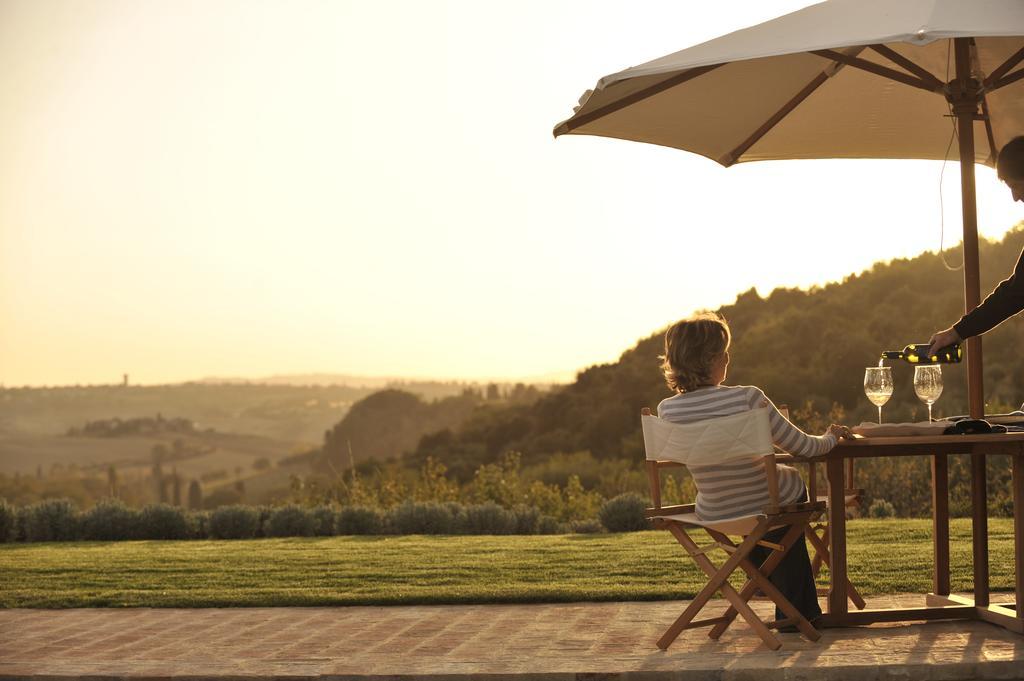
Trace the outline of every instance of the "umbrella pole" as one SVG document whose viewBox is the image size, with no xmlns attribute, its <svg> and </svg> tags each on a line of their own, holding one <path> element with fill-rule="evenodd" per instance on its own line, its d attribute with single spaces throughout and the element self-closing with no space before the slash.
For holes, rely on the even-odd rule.
<svg viewBox="0 0 1024 681">
<path fill-rule="evenodd" d="M 975 162 L 974 121 L 979 100 L 978 83 L 971 78 L 970 59 L 970 39 L 958 38 L 954 40 L 956 67 L 956 77 L 950 97 L 957 120 L 962 198 L 964 265 L 964 290 L 965 312 L 969 312 L 980 304 L 980 278 L 975 179 Z M 980 336 L 967 340 L 967 357 L 969 412 L 972 418 L 984 418 L 984 406 L 982 344 Z"/>
<path fill-rule="evenodd" d="M 956 81 L 951 89 L 950 96 L 957 119 L 961 171 L 964 254 L 965 309 L 968 313 L 980 304 L 980 286 L 976 204 L 974 123 L 980 98 L 978 83 L 971 78 L 970 39 L 956 37 L 954 44 L 956 67 Z M 973 455 L 971 459 L 971 476 L 974 602 L 977 607 L 989 606 L 989 579 L 987 505 L 987 469 L 984 455 Z M 969 410 L 972 418 L 984 418 L 984 405 L 982 374 L 982 346 L 980 337 L 972 337 L 967 342 Z"/>
</svg>

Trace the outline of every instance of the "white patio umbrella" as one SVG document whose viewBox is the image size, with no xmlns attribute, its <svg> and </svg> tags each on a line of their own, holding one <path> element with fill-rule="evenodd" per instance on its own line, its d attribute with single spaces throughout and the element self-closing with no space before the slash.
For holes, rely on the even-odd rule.
<svg viewBox="0 0 1024 681">
<path fill-rule="evenodd" d="M 758 160 L 844 158 L 945 159 L 955 124 L 960 158 L 993 166 L 997 150 L 1024 129 L 1024 0 L 831 0 L 604 77 L 584 94 L 572 117 L 556 126 L 554 133 L 596 135 L 651 143 L 696 152 L 725 166 Z M 965 311 L 980 303 L 974 163 L 961 163 L 965 273 Z M 971 415 L 978 418 L 984 413 L 981 343 L 978 337 L 967 341 L 968 389 Z"/>
</svg>

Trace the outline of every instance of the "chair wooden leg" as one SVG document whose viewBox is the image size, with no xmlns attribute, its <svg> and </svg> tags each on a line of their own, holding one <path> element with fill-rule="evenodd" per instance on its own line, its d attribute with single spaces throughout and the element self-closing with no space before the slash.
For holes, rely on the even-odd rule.
<svg viewBox="0 0 1024 681">
<path fill-rule="evenodd" d="M 747 557 L 740 562 L 740 566 L 748 576 L 749 580 L 755 584 L 755 588 L 766 595 L 798 628 L 809 640 L 816 641 L 820 638 L 820 634 L 800 612 L 770 580 L 767 575 L 761 572 Z M 709 529 L 709 534 L 718 541 L 727 544 L 732 544 L 731 540 L 725 535 Z M 792 544 L 783 546 L 777 550 L 782 556 L 791 548 Z M 797 541 L 800 537 L 793 538 L 793 542 Z"/>
<path fill-rule="evenodd" d="M 697 594 L 687 607 L 657 641 L 657 647 L 663 650 L 668 648 L 681 632 L 690 627 L 693 619 L 707 603 L 714 594 L 718 587 L 710 589 L 706 586 L 701 592 Z M 708 560 L 702 556 L 698 557 Z"/>
<path fill-rule="evenodd" d="M 815 530 L 808 528 L 807 538 L 811 541 L 811 535 L 822 540 L 825 547 L 825 551 L 817 550 L 812 560 L 812 574 L 817 580 L 827 552 L 830 540 L 829 528 L 826 524 L 823 529 L 822 535 L 819 536 Z"/>
<path fill-rule="evenodd" d="M 866 603 L 863 597 L 850 581 L 848 577 L 846 581 L 847 584 L 848 596 L 855 607 L 859 610 L 865 609 Z"/>
<path fill-rule="evenodd" d="M 828 545 L 824 539 L 820 538 L 813 532 L 808 537 L 816 551 L 816 559 L 820 559 L 820 562 L 831 569 L 828 556 Z M 847 595 L 857 609 L 862 610 L 867 606 L 862 596 L 847 577 L 846 581 Z"/>
<path fill-rule="evenodd" d="M 767 577 L 761 574 L 755 566 L 748 560 L 744 559 L 739 566 L 746 572 L 751 581 L 756 582 L 757 586 L 779 607 L 788 618 L 792 619 L 801 633 L 811 641 L 818 641 L 821 635 L 810 623 Z"/>
<path fill-rule="evenodd" d="M 711 578 L 702 590 L 696 594 L 682 614 L 678 617 L 657 642 L 659 648 L 666 649 L 682 631 L 688 628 L 693 619 L 719 588 L 722 583 L 728 578 L 728 574 L 721 575 L 722 569 L 717 572 L 709 559 L 702 553 L 697 545 L 684 529 L 674 524 L 670 524 L 666 527 L 705 573 Z"/>
<path fill-rule="evenodd" d="M 731 608 L 737 611 L 758 635 L 769 649 L 778 650 L 783 645 L 770 629 L 757 615 L 750 607 L 746 599 L 739 595 L 732 586 L 727 583 L 722 586 L 722 593 L 731 604 Z"/>
<path fill-rule="evenodd" d="M 675 621 L 657 642 L 659 648 L 666 649 L 685 628 L 715 592 L 720 590 L 725 598 L 730 602 L 730 611 L 740 614 L 770 649 L 775 650 L 781 648 L 781 642 L 757 616 L 746 602 L 726 580 L 746 557 L 766 531 L 766 527 L 758 526 L 740 545 L 720 567 L 716 567 L 703 553 L 697 553 L 699 548 L 683 529 L 673 523 L 668 529 L 710 579 L 710 580 L 680 617 Z"/>
<path fill-rule="evenodd" d="M 786 534 L 780 543 L 785 547 L 786 551 L 773 551 L 765 562 L 760 568 L 760 573 L 767 578 L 782 560 L 785 554 L 796 540 L 802 535 L 805 523 L 795 523 Z M 717 639 L 728 627 L 738 614 L 735 609 L 729 607 L 723 616 L 725 621 L 714 626 L 709 633 L 709 637 Z M 757 585 L 749 579 L 740 592 L 740 597 L 748 601 L 757 589 Z"/>
</svg>

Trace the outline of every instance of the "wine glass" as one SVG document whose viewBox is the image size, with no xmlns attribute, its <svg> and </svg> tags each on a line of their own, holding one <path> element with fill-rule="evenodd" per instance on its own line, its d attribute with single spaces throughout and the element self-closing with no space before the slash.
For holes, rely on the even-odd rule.
<svg viewBox="0 0 1024 681">
<path fill-rule="evenodd" d="M 914 389 L 919 399 L 927 404 L 930 423 L 932 420 L 932 405 L 939 397 L 943 390 L 942 378 L 940 365 L 919 365 L 915 367 L 914 382 Z"/>
<path fill-rule="evenodd" d="M 891 367 L 877 366 L 879 367 L 867 367 L 865 371 L 864 386 L 865 393 L 869 400 L 878 407 L 880 425 L 882 421 L 882 407 L 889 399 L 893 393 L 894 388 Z"/>
</svg>

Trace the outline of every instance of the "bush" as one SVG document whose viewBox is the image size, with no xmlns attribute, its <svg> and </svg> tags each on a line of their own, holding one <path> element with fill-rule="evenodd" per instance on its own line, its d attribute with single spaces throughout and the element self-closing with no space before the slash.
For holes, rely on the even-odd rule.
<svg viewBox="0 0 1024 681">
<path fill-rule="evenodd" d="M 647 503 L 640 495 L 631 492 L 619 495 L 605 502 L 600 508 L 599 517 L 601 525 L 611 532 L 628 532 L 649 529 L 649 525 L 644 515 Z"/>
<path fill-rule="evenodd" d="M 488 502 L 483 504 L 467 506 L 459 528 L 464 534 L 481 535 L 506 535 L 514 533 L 517 525 L 516 515 L 493 502 Z"/>
<path fill-rule="evenodd" d="M 220 507 L 211 513 L 209 527 L 209 534 L 211 538 L 220 539 L 246 539 L 254 537 L 259 529 L 259 514 L 253 507 L 240 505 Z"/>
<path fill-rule="evenodd" d="M 521 535 L 534 534 L 538 533 L 540 514 L 539 510 L 535 506 L 518 505 L 511 510 L 515 519 L 514 534 Z"/>
<path fill-rule="evenodd" d="M 605 530 L 603 526 L 597 519 L 592 519 L 588 520 L 578 521 L 572 523 L 572 531 L 579 534 L 596 534 L 601 533 Z"/>
<path fill-rule="evenodd" d="M 129 508 L 122 502 L 115 498 L 107 498 L 102 500 L 95 506 L 81 515 L 80 520 L 81 532 L 84 539 L 105 541 L 134 539 L 138 536 L 140 529 L 140 519 L 138 511 Z"/>
<path fill-rule="evenodd" d="M 14 534 L 14 541 L 21 542 L 26 541 L 25 531 L 29 510 L 27 506 L 16 507 L 15 515 Z"/>
<path fill-rule="evenodd" d="M 208 511 L 195 510 L 188 513 L 187 518 L 189 529 L 189 536 L 194 539 L 207 539 L 211 538 L 210 531 L 210 525 L 211 513 Z"/>
<path fill-rule="evenodd" d="M 544 535 L 567 534 L 570 529 L 566 524 L 551 516 L 547 515 L 541 515 L 537 524 L 537 533 Z"/>
<path fill-rule="evenodd" d="M 314 534 L 317 536 L 332 536 L 336 534 L 336 519 L 337 515 L 333 508 L 325 506 L 320 506 L 312 510 L 314 525 Z"/>
<path fill-rule="evenodd" d="M 890 518 L 895 516 L 895 510 L 893 505 L 888 501 L 879 498 L 874 500 L 870 505 L 868 509 L 868 516 L 871 518 Z"/>
<path fill-rule="evenodd" d="M 990 517 L 1013 517 L 1013 506 L 1012 497 L 1000 496 L 995 499 L 988 502 L 988 512 Z"/>
<path fill-rule="evenodd" d="M 264 538 L 269 536 L 268 533 L 269 520 L 275 509 L 271 506 L 262 505 L 255 508 L 258 516 L 258 528 L 256 533 L 256 537 Z"/>
<path fill-rule="evenodd" d="M 282 537 L 313 536 L 315 531 L 315 521 L 313 515 L 305 509 L 295 505 L 288 505 L 274 510 L 271 514 L 267 524 L 266 533 L 268 537 Z"/>
<path fill-rule="evenodd" d="M 16 509 L 4 499 L 0 498 L 0 543 L 12 541 L 15 539 L 15 534 L 17 514 Z"/>
<path fill-rule="evenodd" d="M 27 508 L 25 513 L 23 530 L 26 542 L 62 541 L 73 540 L 78 536 L 78 524 L 76 510 L 74 505 L 69 499 L 53 499 L 40 502 Z"/>
<path fill-rule="evenodd" d="M 375 509 L 357 506 L 346 506 L 339 511 L 336 522 L 337 533 L 341 535 L 377 535 L 383 533 L 385 522 L 383 515 Z"/>
<path fill-rule="evenodd" d="M 451 534 L 455 531 L 453 512 L 453 507 L 457 505 L 428 502 L 423 503 L 407 501 L 401 505 L 391 510 L 388 515 L 388 526 L 399 534 Z"/>
<path fill-rule="evenodd" d="M 451 516 L 451 533 L 456 534 L 461 532 L 466 533 L 465 527 L 466 523 L 466 507 L 461 503 L 453 501 L 449 501 L 442 504 L 447 510 Z"/>
<path fill-rule="evenodd" d="M 158 504 L 145 506 L 139 514 L 139 538 L 157 540 L 172 540 L 187 539 L 190 534 L 188 522 L 182 509 L 166 504 Z"/>
</svg>

